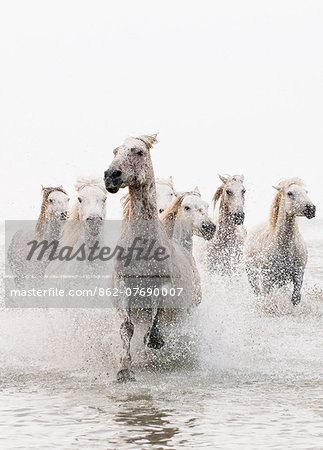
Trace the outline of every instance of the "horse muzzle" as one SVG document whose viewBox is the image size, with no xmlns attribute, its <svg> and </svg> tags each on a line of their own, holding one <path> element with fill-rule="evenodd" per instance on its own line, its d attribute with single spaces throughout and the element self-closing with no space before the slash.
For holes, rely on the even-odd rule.
<svg viewBox="0 0 323 450">
<path fill-rule="evenodd" d="M 216 226 L 213 222 L 209 221 L 211 222 L 204 222 L 201 226 L 200 231 L 202 236 L 205 240 L 209 240 L 213 238 L 215 234 L 216 230 Z"/>
<path fill-rule="evenodd" d="M 235 225 L 242 225 L 244 222 L 245 217 L 245 213 L 242 211 L 240 211 L 233 214 L 233 221 Z"/>
<path fill-rule="evenodd" d="M 86 223 L 89 229 L 90 234 L 94 236 L 98 235 L 101 229 L 101 227 L 103 222 L 103 218 L 100 216 L 94 216 L 94 215 L 86 218 Z"/>
<path fill-rule="evenodd" d="M 104 172 L 104 178 L 105 186 L 108 192 L 113 193 L 117 193 L 122 184 L 122 172 L 123 171 L 112 168 L 110 168 Z"/>
<path fill-rule="evenodd" d="M 311 204 L 307 204 L 304 210 L 304 216 L 308 218 L 309 219 L 314 218 L 316 213 L 316 209 L 315 205 Z"/>
</svg>

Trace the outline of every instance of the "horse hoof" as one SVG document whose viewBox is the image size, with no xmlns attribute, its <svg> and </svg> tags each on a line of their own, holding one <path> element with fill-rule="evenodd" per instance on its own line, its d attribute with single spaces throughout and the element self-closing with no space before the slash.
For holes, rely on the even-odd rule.
<svg viewBox="0 0 323 450">
<path fill-rule="evenodd" d="M 153 329 L 148 330 L 147 334 L 145 335 L 144 342 L 147 346 L 147 347 L 155 349 L 161 349 L 164 345 L 165 344 L 161 334 L 157 327 Z"/>
<path fill-rule="evenodd" d="M 121 369 L 117 374 L 117 381 L 120 383 L 132 382 L 135 381 L 135 376 L 133 371 L 129 369 Z"/>
</svg>

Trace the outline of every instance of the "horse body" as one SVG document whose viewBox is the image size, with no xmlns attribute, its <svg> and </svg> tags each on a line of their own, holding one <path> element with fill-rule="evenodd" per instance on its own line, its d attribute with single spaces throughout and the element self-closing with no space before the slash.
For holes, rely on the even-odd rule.
<svg viewBox="0 0 323 450">
<path fill-rule="evenodd" d="M 34 285 L 38 281 L 42 280 L 46 268 L 49 262 L 46 253 L 41 260 L 27 260 L 30 249 L 27 243 L 33 241 L 39 242 L 44 241 L 50 242 L 61 239 L 62 231 L 67 219 L 69 206 L 69 198 L 62 186 L 54 188 L 50 187 L 42 187 L 42 200 L 41 211 L 36 226 L 30 229 L 25 229 L 17 231 L 13 237 L 8 249 L 8 260 L 12 271 L 15 277 L 15 282 L 17 286 L 21 288 L 26 287 L 26 281 L 31 278 Z"/>
<path fill-rule="evenodd" d="M 218 216 L 216 221 L 217 229 L 214 239 L 205 244 L 204 252 L 206 265 L 210 271 L 215 271 L 221 274 L 231 274 L 239 265 L 242 261 L 243 253 L 243 246 L 246 234 L 243 224 L 245 215 L 244 210 L 244 199 L 245 189 L 243 185 L 244 177 L 239 175 L 220 177 L 222 184 L 217 190 L 213 198 L 214 210 L 219 199 L 220 203 Z"/>
<path fill-rule="evenodd" d="M 172 240 L 176 255 L 182 255 L 180 261 L 183 267 L 185 263 L 188 267 L 186 271 L 188 279 L 187 283 L 191 282 L 192 292 L 192 301 L 195 307 L 201 302 L 202 294 L 200 278 L 193 253 L 193 235 L 197 236 L 206 240 L 210 240 L 214 235 L 216 228 L 215 224 L 211 220 L 208 215 L 208 204 L 201 199 L 201 195 L 197 187 L 193 191 L 180 193 L 173 203 L 161 216 L 161 220 L 165 222 L 167 231 L 169 236 Z M 177 256 L 176 260 L 180 260 Z"/>
<path fill-rule="evenodd" d="M 249 281 L 256 294 L 269 294 L 273 287 L 282 286 L 291 282 L 294 286 L 291 302 L 295 305 L 301 301 L 301 290 L 304 272 L 307 261 L 307 250 L 306 245 L 299 231 L 297 220 L 297 216 L 304 216 L 310 219 L 315 216 L 315 207 L 308 197 L 304 186 L 300 179 L 296 178 L 282 181 L 276 188 L 278 192 L 272 205 L 270 222 L 259 226 L 247 236 L 245 249 L 246 265 Z"/>
</svg>

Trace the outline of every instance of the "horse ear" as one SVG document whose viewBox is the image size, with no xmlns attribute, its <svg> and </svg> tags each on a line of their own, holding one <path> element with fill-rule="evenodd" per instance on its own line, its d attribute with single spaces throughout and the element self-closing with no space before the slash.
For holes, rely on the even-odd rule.
<svg viewBox="0 0 323 450">
<path fill-rule="evenodd" d="M 193 191 L 194 192 L 198 194 L 199 195 L 201 195 L 200 191 L 198 187 L 199 186 L 196 186 Z"/>
<path fill-rule="evenodd" d="M 227 182 L 228 178 L 228 177 L 218 174 L 219 177 L 223 184 L 225 184 Z"/>
<path fill-rule="evenodd" d="M 169 182 L 173 185 L 174 181 L 173 183 L 173 178 L 171 175 L 169 178 Z"/>
<path fill-rule="evenodd" d="M 153 147 L 153 145 L 157 143 L 158 141 L 157 139 L 158 133 L 154 133 L 156 134 L 148 135 L 143 135 L 138 138 L 143 141 L 146 145 L 149 150 Z"/>
<path fill-rule="evenodd" d="M 283 188 L 281 186 L 277 186 L 273 185 L 271 186 L 278 191 L 281 191 Z"/>
<path fill-rule="evenodd" d="M 45 188 L 42 184 L 42 191 L 44 195 L 49 195 L 50 191 L 50 188 L 46 187 Z"/>
<path fill-rule="evenodd" d="M 239 178 L 242 184 L 244 181 L 244 176 L 242 173 L 239 177 Z"/>
</svg>

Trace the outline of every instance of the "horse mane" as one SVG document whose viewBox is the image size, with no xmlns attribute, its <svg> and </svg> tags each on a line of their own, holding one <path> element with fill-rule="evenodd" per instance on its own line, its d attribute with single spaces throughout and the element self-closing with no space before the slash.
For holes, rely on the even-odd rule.
<svg viewBox="0 0 323 450">
<path fill-rule="evenodd" d="M 195 191 L 188 191 L 183 193 L 182 193 L 177 197 L 175 199 L 169 207 L 161 214 L 160 219 L 161 221 L 175 220 L 178 214 L 178 212 L 182 204 L 185 197 L 190 195 L 194 195 L 200 197 L 201 197 L 201 194 Z"/>
<path fill-rule="evenodd" d="M 122 206 L 123 210 L 122 215 L 124 220 L 130 220 L 130 208 L 131 204 L 130 195 L 128 191 L 121 199 Z"/>
<path fill-rule="evenodd" d="M 41 189 L 42 197 L 42 202 L 41 207 L 40 214 L 37 221 L 35 229 L 37 234 L 41 236 L 44 230 L 44 222 L 46 219 L 46 212 L 49 205 L 49 196 L 51 193 L 56 191 L 61 192 L 67 195 L 67 193 L 64 189 L 62 185 L 61 185 L 57 187 L 46 187 L 42 186 L 42 191 Z"/>
<path fill-rule="evenodd" d="M 175 198 L 175 199 L 169 207 L 164 211 L 163 212 L 160 217 L 160 220 L 165 221 L 171 220 L 175 220 L 177 216 L 180 207 L 181 207 L 184 197 L 184 195 L 180 195 L 180 196 Z"/>
<path fill-rule="evenodd" d="M 275 229 L 278 219 L 280 204 L 282 197 L 282 190 L 284 189 L 288 189 L 291 185 L 295 184 L 299 186 L 304 186 L 304 182 L 299 178 L 293 178 L 289 179 L 284 179 L 280 181 L 277 185 L 279 189 L 272 203 L 270 211 L 270 225 L 271 229 Z"/>
<path fill-rule="evenodd" d="M 172 178 L 163 179 L 161 178 L 156 178 L 156 184 L 167 186 L 172 189 L 173 192 L 175 192 L 174 189 L 174 183 L 172 179 Z"/>
<path fill-rule="evenodd" d="M 216 206 L 216 205 L 218 201 L 221 197 L 223 192 L 224 186 L 224 184 L 222 184 L 217 190 L 214 195 L 213 198 L 213 207 L 215 210 Z"/>
<path fill-rule="evenodd" d="M 97 176 L 81 176 L 79 177 L 78 177 L 74 185 L 76 191 L 78 192 L 84 188 L 86 186 L 94 186 L 99 187 L 106 194 L 106 190 L 102 178 Z"/>
<path fill-rule="evenodd" d="M 137 137 L 132 137 L 135 139 L 141 140 L 146 146 L 149 151 L 158 141 L 157 137 L 158 135 L 158 133 L 154 133 L 156 134 L 148 135 L 141 135 Z"/>
</svg>

